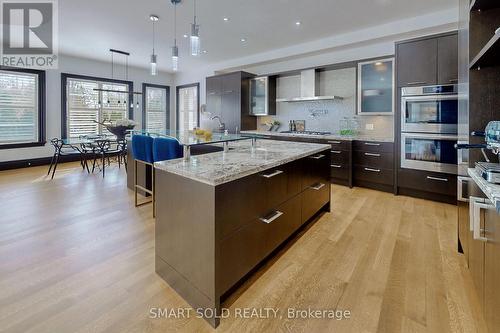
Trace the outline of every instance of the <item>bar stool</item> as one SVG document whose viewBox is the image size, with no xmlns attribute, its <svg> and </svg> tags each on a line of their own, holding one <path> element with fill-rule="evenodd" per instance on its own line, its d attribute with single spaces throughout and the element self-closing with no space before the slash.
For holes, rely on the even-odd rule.
<svg viewBox="0 0 500 333">
<path fill-rule="evenodd" d="M 154 164 L 153 153 L 153 138 L 149 136 L 143 135 L 132 135 L 132 152 L 134 160 L 134 191 L 135 207 L 141 206 L 150 203 L 154 203 L 154 169 L 153 162 Z M 137 180 L 137 169 L 139 163 L 140 163 L 146 166 L 151 166 L 152 170 L 152 189 L 150 190 L 145 187 L 138 185 Z M 151 200 L 142 203 L 138 203 L 138 189 L 146 193 L 151 195 Z M 153 217 L 155 216 L 154 205 L 153 206 Z"/>
<path fill-rule="evenodd" d="M 172 138 L 155 138 L 153 144 L 153 156 L 154 162 L 158 162 L 172 159 L 181 158 L 183 157 L 183 150 L 181 146 L 178 141 Z M 155 197 L 153 194 L 153 204 L 154 216 L 155 214 L 156 203 L 155 201 Z M 155 181 L 154 172 L 154 167 L 153 170 L 153 182 Z M 154 186 L 153 189 L 154 192 Z"/>
</svg>

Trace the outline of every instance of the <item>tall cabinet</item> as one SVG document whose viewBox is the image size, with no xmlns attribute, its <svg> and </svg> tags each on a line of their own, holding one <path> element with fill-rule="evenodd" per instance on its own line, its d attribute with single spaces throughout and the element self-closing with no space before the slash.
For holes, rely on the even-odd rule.
<svg viewBox="0 0 500 333">
<path fill-rule="evenodd" d="M 249 86 L 250 80 L 256 75 L 241 71 L 236 72 L 209 77 L 206 78 L 206 110 L 211 117 L 218 116 L 225 125 L 226 129 L 233 134 L 237 130 L 255 130 L 257 127 L 257 118 L 250 115 L 249 107 L 250 103 L 249 94 Z M 203 119 L 203 127 L 207 127 L 216 130 L 219 122 L 208 119 Z"/>
<path fill-rule="evenodd" d="M 460 133 L 463 140 L 472 143 L 483 143 L 485 138 L 470 136 L 471 131 L 483 131 L 490 120 L 500 120 L 500 50 L 500 2 L 496 0 L 460 0 L 460 38 L 459 51 L 461 61 L 459 69 L 460 77 L 461 96 L 465 96 L 459 115 L 459 129 L 465 128 L 467 133 Z M 500 280 L 500 216 L 495 207 L 486 202 L 478 205 L 474 198 L 474 194 L 468 193 L 472 196 L 468 202 L 470 214 L 465 211 L 466 203 L 462 204 L 459 209 L 458 232 L 459 243 L 467 260 L 477 294 L 480 301 L 486 324 L 490 332 L 496 332 L 500 326 L 500 290 L 497 285 Z M 485 160 L 483 156 L 479 150 L 471 150 L 468 156 L 468 167 L 474 167 L 476 162 Z M 469 227 L 475 223 L 480 232 L 474 235 Z M 489 159 L 493 162 L 498 162 L 498 157 L 490 154 Z M 469 190 L 476 187 L 473 181 L 469 179 Z"/>
</svg>

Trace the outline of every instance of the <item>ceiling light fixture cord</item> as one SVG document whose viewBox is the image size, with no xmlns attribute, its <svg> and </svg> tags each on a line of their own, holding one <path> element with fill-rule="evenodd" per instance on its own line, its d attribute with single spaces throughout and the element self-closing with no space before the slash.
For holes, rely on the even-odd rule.
<svg viewBox="0 0 500 333">
<path fill-rule="evenodd" d="M 174 46 L 176 46 L 176 11 L 177 3 L 175 3 L 174 6 Z"/>
</svg>

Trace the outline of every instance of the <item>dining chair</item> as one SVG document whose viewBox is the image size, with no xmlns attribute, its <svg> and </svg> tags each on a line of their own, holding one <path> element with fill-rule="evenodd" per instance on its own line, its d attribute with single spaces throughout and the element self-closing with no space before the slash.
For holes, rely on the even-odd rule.
<svg viewBox="0 0 500 333">
<path fill-rule="evenodd" d="M 51 140 L 51 144 L 54 148 L 54 154 L 52 157 L 47 175 L 51 175 L 50 174 L 52 170 L 52 174 L 51 179 L 53 179 L 58 165 L 60 156 L 70 155 L 75 153 L 75 147 L 67 144 L 66 145 L 64 140 L 59 138 L 55 138 Z M 80 162 L 83 168 L 85 169 L 83 158 L 82 154 L 80 154 Z"/>
</svg>

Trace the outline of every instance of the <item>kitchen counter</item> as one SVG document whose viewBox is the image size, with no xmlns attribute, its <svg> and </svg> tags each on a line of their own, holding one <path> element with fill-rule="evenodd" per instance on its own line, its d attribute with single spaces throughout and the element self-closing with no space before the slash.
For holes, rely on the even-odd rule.
<svg viewBox="0 0 500 333">
<path fill-rule="evenodd" d="M 229 151 L 212 153 L 192 157 L 190 161 L 172 160 L 155 164 L 155 272 L 194 308 L 210 311 L 218 316 L 204 317 L 214 328 L 220 324 L 222 304 L 235 286 L 244 279 L 266 258 L 272 255 L 277 248 L 306 224 L 316 222 L 319 214 L 330 211 L 331 190 L 330 183 L 330 145 L 267 140 L 258 139 L 256 147 L 252 149 L 252 140 L 231 143 Z"/>
<path fill-rule="evenodd" d="M 469 168 L 468 173 L 469 175 L 483 192 L 488 198 L 496 208 L 497 212 L 500 212 L 500 185 L 488 183 L 481 175 L 479 171 L 475 168 Z"/>
<path fill-rule="evenodd" d="M 344 136 L 337 134 L 321 135 L 299 134 L 291 133 L 287 133 L 268 131 L 260 131 L 242 131 L 241 134 L 251 134 L 263 136 L 293 137 L 304 138 L 331 140 L 357 141 L 364 141 L 387 142 L 394 142 L 394 137 L 379 137 L 362 134 L 354 136 Z"/>
<path fill-rule="evenodd" d="M 207 184 L 207 185 L 216 186 L 290 162 L 328 149 L 330 146 L 325 144 L 305 143 L 278 141 L 262 140 L 258 139 L 256 149 L 251 148 L 251 140 L 236 142 L 230 144 L 230 149 L 228 153 L 220 152 L 211 153 L 192 157 L 190 161 L 185 161 L 182 159 L 164 161 L 155 163 L 155 168 L 160 170 L 165 171 Z"/>
</svg>

